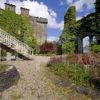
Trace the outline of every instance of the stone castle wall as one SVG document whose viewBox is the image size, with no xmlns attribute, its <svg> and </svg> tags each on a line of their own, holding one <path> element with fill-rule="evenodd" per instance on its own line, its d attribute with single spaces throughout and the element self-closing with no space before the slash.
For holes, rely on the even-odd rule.
<svg viewBox="0 0 100 100">
<path fill-rule="evenodd" d="M 29 17 L 30 22 L 32 26 L 33 32 L 34 30 L 34 35 L 36 39 L 40 44 L 44 43 L 47 39 L 47 26 L 48 20 L 45 18 L 38 17 L 32 16 L 29 15 L 29 9 L 27 9 L 22 7 L 20 8 L 21 10 L 21 15 Z M 16 6 L 11 4 L 5 3 L 5 9 L 8 9 L 14 12 L 16 12 Z"/>
<path fill-rule="evenodd" d="M 35 17 L 33 16 L 31 16 L 29 17 L 31 25 L 33 26 L 33 31 L 36 33 L 34 34 L 37 40 L 40 44 L 45 42 L 47 38 L 47 19 Z"/>
</svg>

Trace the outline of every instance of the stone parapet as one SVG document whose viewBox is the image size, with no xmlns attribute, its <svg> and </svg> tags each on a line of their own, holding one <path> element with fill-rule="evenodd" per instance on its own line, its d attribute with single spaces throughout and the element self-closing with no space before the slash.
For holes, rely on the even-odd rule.
<svg viewBox="0 0 100 100">
<path fill-rule="evenodd" d="M 5 4 L 5 9 L 8 9 L 14 12 L 16 12 L 16 6 L 12 4 L 6 3 Z"/>
<path fill-rule="evenodd" d="M 28 16 L 29 16 L 29 9 L 21 7 L 21 15 Z"/>
<path fill-rule="evenodd" d="M 49 21 L 45 18 L 39 17 L 34 17 L 34 21 L 35 20 L 38 22 L 47 24 L 48 22 Z"/>
</svg>

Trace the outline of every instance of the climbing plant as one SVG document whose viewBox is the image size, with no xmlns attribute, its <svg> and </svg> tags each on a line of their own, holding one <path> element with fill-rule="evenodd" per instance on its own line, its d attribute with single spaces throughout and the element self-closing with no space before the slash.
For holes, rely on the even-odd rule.
<svg viewBox="0 0 100 100">
<path fill-rule="evenodd" d="M 99 34 L 100 34 L 100 0 L 96 0 L 95 4 L 96 16 L 96 33 Z"/>
<path fill-rule="evenodd" d="M 30 24 L 29 20 L 27 16 L 23 16 L 16 14 L 13 12 L 9 10 L 4 10 L 0 15 L 0 28 L 1 28 L 9 33 L 13 36 L 20 40 L 21 41 L 25 43 L 34 48 L 36 45 L 36 39 L 34 37 L 34 31 L 33 33 L 32 28 Z"/>
<path fill-rule="evenodd" d="M 100 34 L 100 0 L 96 0 L 95 5 L 95 12 L 93 13 L 88 14 L 87 16 L 82 19 L 78 21 L 77 22 L 78 25 L 80 23 L 79 29 L 79 33 L 86 32 L 87 32 L 87 34 L 91 36 L 92 35 Z"/>
<path fill-rule="evenodd" d="M 64 19 L 64 29 L 62 35 L 60 36 L 60 40 L 62 44 L 62 52 L 65 53 L 72 53 L 73 52 L 74 54 L 75 46 L 75 42 L 72 40 L 75 38 L 76 26 L 76 10 L 75 6 L 72 6 L 72 8 L 71 6 L 65 14 Z"/>
</svg>

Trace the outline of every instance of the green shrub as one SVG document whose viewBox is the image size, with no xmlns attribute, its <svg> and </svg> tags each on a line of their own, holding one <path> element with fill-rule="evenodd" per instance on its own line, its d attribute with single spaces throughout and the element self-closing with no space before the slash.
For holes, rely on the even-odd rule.
<svg viewBox="0 0 100 100">
<path fill-rule="evenodd" d="M 6 65 L 2 65 L 1 63 L 0 68 L 0 73 L 5 72 L 5 71 L 7 68 L 7 66 Z"/>
<path fill-rule="evenodd" d="M 68 64 L 64 62 L 63 61 L 63 60 L 59 58 L 57 61 L 57 58 L 55 58 L 51 59 L 51 60 L 48 64 L 47 66 L 50 68 L 53 73 L 65 79 L 66 80 L 68 80 L 78 85 L 87 86 L 89 82 L 90 76 L 90 70 L 88 69 L 86 69 L 76 64 Z"/>
<path fill-rule="evenodd" d="M 96 53 L 100 52 L 100 45 L 95 44 L 91 46 L 91 50 L 95 53 Z"/>
<path fill-rule="evenodd" d="M 89 70 L 84 69 L 82 68 L 78 65 L 71 64 L 67 64 L 62 62 L 58 63 L 53 64 L 55 63 L 52 64 L 48 64 L 48 66 L 52 71 L 53 72 L 57 75 L 65 79 L 67 79 L 72 82 L 78 85 L 87 86 L 88 85 L 89 75 Z"/>
<path fill-rule="evenodd" d="M 40 46 L 40 54 L 47 54 L 51 55 L 52 54 L 56 54 L 57 50 L 57 45 L 54 43 L 50 42 L 46 42 Z"/>
</svg>

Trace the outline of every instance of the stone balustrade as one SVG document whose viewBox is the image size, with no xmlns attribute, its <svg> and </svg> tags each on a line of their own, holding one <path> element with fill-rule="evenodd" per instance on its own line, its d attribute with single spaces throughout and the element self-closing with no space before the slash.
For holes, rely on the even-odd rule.
<svg viewBox="0 0 100 100">
<path fill-rule="evenodd" d="M 0 44 L 2 44 L 6 46 L 20 54 L 24 56 L 29 58 L 30 56 L 31 54 L 32 56 L 33 49 L 31 48 L 26 44 L 20 41 L 8 33 L 1 29 L 0 30 Z"/>
</svg>

